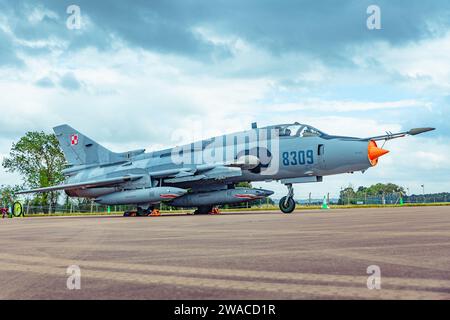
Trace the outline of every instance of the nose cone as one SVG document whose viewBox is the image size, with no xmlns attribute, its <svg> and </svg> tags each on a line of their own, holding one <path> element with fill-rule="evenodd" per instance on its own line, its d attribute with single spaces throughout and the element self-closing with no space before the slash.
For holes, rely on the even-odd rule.
<svg viewBox="0 0 450 320">
<path fill-rule="evenodd" d="M 180 195 L 180 196 L 185 194 L 189 191 L 188 190 L 179 188 L 175 188 L 176 190 L 174 192 L 179 195 Z"/>
<path fill-rule="evenodd" d="M 368 150 L 368 157 L 372 165 L 375 166 L 378 162 L 378 158 L 388 153 L 389 153 L 389 151 L 378 147 L 375 141 L 371 140 L 369 143 Z"/>
<path fill-rule="evenodd" d="M 162 193 L 161 191 L 160 197 L 163 199 L 165 199 L 169 200 L 177 198 L 187 193 L 187 190 L 179 188 L 171 187 L 164 189 Z"/>
<path fill-rule="evenodd" d="M 262 196 L 267 197 L 274 194 L 274 192 L 270 190 L 262 189 L 258 189 L 257 192 L 257 194 Z"/>
</svg>

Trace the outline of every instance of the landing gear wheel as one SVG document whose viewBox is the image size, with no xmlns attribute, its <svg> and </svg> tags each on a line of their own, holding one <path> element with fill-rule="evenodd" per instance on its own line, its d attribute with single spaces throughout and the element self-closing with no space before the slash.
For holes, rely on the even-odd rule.
<svg viewBox="0 0 450 320">
<path fill-rule="evenodd" d="M 280 200 L 279 206 L 281 211 L 286 214 L 290 214 L 291 213 L 295 210 L 296 204 L 293 198 L 294 198 L 294 191 L 293 187 L 291 183 L 289 183 L 285 185 L 288 189 L 288 195 L 284 197 Z"/>
<path fill-rule="evenodd" d="M 292 213 L 295 210 L 296 204 L 292 197 L 283 197 L 280 201 L 279 205 L 280 209 L 283 213 L 288 214 Z"/>
<path fill-rule="evenodd" d="M 145 209 L 141 207 L 137 207 L 136 214 L 135 216 L 140 217 L 146 217 L 154 213 L 154 209 L 156 209 L 152 206 L 150 206 L 146 209 Z"/>
<path fill-rule="evenodd" d="M 141 207 L 137 207 L 136 214 L 136 216 L 140 217 L 144 216 L 148 216 L 148 214 L 147 210 L 146 210 Z"/>
<path fill-rule="evenodd" d="M 213 207 L 211 206 L 201 206 L 200 208 L 199 206 L 197 210 L 195 210 L 194 215 L 203 215 L 208 214 L 212 211 Z"/>
<path fill-rule="evenodd" d="M 148 206 L 148 208 L 144 210 L 143 211 L 143 216 L 152 216 L 155 212 L 156 214 L 155 207 L 153 206 Z"/>
<path fill-rule="evenodd" d="M 137 212 L 135 211 L 126 211 L 123 216 L 126 217 L 135 217 L 137 216 Z"/>
</svg>

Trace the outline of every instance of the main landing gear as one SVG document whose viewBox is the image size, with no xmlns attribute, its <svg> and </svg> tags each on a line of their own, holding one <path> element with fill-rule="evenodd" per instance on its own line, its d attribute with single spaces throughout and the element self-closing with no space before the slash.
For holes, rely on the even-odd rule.
<svg viewBox="0 0 450 320">
<path fill-rule="evenodd" d="M 161 215 L 160 210 L 152 206 L 150 206 L 146 209 L 141 208 L 143 207 L 137 207 L 137 210 L 135 211 L 128 211 L 124 213 L 124 217 L 140 217 L 155 216 L 159 216 Z"/>
<path fill-rule="evenodd" d="M 286 185 L 288 189 L 288 195 L 280 199 L 279 205 L 280 209 L 283 213 L 288 214 L 292 213 L 295 210 L 296 204 L 293 198 L 294 197 L 294 193 L 292 184 L 286 184 Z"/>
<path fill-rule="evenodd" d="M 194 215 L 198 215 L 215 214 L 220 214 L 220 212 L 218 208 L 213 206 L 201 206 L 197 208 L 198 209 L 194 211 Z"/>
</svg>

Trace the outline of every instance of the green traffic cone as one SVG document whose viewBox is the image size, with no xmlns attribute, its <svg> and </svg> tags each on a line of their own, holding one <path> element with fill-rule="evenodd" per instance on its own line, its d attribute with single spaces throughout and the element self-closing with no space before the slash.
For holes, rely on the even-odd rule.
<svg viewBox="0 0 450 320">
<path fill-rule="evenodd" d="M 323 204 L 322 205 L 321 209 L 330 209 L 328 205 L 326 200 L 326 196 L 324 196 Z"/>
</svg>

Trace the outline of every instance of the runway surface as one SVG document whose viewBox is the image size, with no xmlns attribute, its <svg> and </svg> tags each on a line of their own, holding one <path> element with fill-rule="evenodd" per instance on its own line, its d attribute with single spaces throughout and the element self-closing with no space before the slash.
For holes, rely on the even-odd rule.
<svg viewBox="0 0 450 320">
<path fill-rule="evenodd" d="M 138 218 L 108 217 L 83 217 L 21 218 L 0 220 L 0 299 L 423 299 L 450 299 L 450 207 L 398 208 L 300 211 L 289 215 L 273 212 L 226 214 L 214 216 L 181 216 Z M 72 264 L 81 268 L 81 290 L 68 290 L 66 270 Z M 381 271 L 381 290 L 367 289 L 367 267 L 377 265 Z"/>
</svg>

